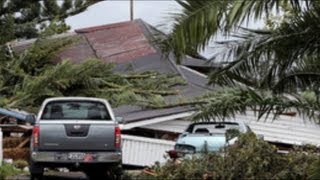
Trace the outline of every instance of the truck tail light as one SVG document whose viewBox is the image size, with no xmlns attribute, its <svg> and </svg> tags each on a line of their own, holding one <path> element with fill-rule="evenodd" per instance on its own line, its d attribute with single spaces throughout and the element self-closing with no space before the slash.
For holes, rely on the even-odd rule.
<svg viewBox="0 0 320 180">
<path fill-rule="evenodd" d="M 40 131 L 39 126 L 34 126 L 33 131 L 33 145 L 34 147 L 38 147 L 39 145 L 39 139 Z"/>
<path fill-rule="evenodd" d="M 115 148 L 120 149 L 121 147 L 121 131 L 119 127 L 115 127 Z"/>
</svg>

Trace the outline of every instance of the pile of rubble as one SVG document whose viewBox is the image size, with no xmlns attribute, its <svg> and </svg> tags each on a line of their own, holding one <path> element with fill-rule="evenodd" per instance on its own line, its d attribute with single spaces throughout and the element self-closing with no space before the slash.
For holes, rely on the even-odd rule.
<svg viewBox="0 0 320 180">
<path fill-rule="evenodd" d="M 13 110 L 9 110 L 1 108 L 0 109 L 0 127 L 3 133 L 3 158 L 6 159 L 12 159 L 13 161 L 18 160 L 25 160 L 27 161 L 29 157 L 29 147 L 30 139 L 32 132 L 32 125 L 26 121 L 26 116 L 27 118 L 28 113 L 21 111 Z"/>
</svg>

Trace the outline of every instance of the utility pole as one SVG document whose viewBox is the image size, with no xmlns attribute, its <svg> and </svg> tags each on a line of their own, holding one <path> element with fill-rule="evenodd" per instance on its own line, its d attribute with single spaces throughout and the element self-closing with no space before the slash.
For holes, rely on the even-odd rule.
<svg viewBox="0 0 320 180">
<path fill-rule="evenodd" d="M 130 0 L 130 21 L 133 21 L 134 17 L 134 2 L 133 1 L 135 0 Z"/>
</svg>

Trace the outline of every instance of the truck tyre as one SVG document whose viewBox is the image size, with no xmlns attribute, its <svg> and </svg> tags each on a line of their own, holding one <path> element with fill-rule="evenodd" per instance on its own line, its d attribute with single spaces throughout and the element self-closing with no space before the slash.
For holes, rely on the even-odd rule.
<svg viewBox="0 0 320 180">
<path fill-rule="evenodd" d="M 105 180 L 103 179 L 110 180 L 121 180 L 122 178 L 122 170 L 121 166 L 115 166 L 117 167 L 94 169 L 86 170 L 85 173 L 87 175 L 88 179 L 93 180 Z"/>
<path fill-rule="evenodd" d="M 37 173 L 31 173 L 31 178 L 29 179 L 34 180 L 41 180 L 43 178 L 43 174 Z"/>
<path fill-rule="evenodd" d="M 31 177 L 31 180 L 41 180 L 43 176 L 44 170 L 44 168 L 35 164 L 32 160 L 30 160 L 29 165 L 29 169 Z"/>
<path fill-rule="evenodd" d="M 95 170 L 97 171 L 91 170 L 87 171 L 84 173 L 86 174 L 88 179 L 91 180 L 104 180 L 108 178 L 106 174 L 108 174 L 104 171 L 98 170 L 99 171 Z"/>
<path fill-rule="evenodd" d="M 122 180 L 123 171 L 122 166 L 114 166 L 116 167 L 112 168 L 110 173 L 112 177 L 111 179 L 118 180 Z"/>
</svg>

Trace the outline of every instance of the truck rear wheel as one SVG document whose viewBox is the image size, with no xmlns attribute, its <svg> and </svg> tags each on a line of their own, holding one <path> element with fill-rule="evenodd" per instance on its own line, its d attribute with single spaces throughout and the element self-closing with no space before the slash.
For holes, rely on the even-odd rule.
<svg viewBox="0 0 320 180">
<path fill-rule="evenodd" d="M 31 160 L 30 159 L 29 165 L 29 169 L 31 177 L 31 180 L 41 180 L 43 176 L 44 170 L 44 168 L 38 165 Z"/>
<path fill-rule="evenodd" d="M 112 168 L 111 168 L 109 172 L 110 172 L 111 179 L 117 180 L 121 180 L 122 179 L 123 171 L 122 166 L 116 166 Z"/>
<path fill-rule="evenodd" d="M 43 177 L 43 172 L 42 174 L 40 173 L 31 173 L 31 178 L 29 179 L 34 180 L 41 180 Z"/>
<path fill-rule="evenodd" d="M 89 180 L 97 180 L 102 179 L 100 180 L 105 179 L 107 179 L 108 178 L 107 173 L 106 171 L 98 170 L 87 170 L 85 173 L 87 176 Z"/>
<path fill-rule="evenodd" d="M 113 180 L 121 180 L 122 178 L 122 168 L 118 166 L 114 166 L 116 167 L 111 167 L 100 169 L 90 169 L 85 171 L 86 174 L 89 179 L 92 180 L 108 179 Z"/>
</svg>

